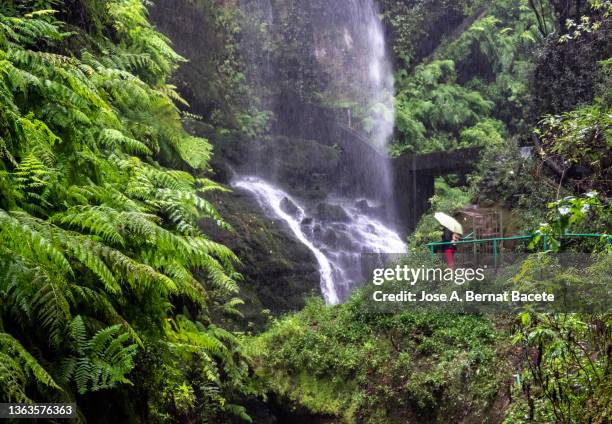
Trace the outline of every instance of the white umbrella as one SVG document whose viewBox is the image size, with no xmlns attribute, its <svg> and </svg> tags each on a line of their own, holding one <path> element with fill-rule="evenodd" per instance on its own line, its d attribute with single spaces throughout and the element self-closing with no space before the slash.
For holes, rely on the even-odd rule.
<svg viewBox="0 0 612 424">
<path fill-rule="evenodd" d="M 458 234 L 463 235 L 463 229 L 461 224 L 456 220 L 452 217 L 444 213 L 436 212 L 433 217 L 443 226 L 453 232 Z"/>
</svg>

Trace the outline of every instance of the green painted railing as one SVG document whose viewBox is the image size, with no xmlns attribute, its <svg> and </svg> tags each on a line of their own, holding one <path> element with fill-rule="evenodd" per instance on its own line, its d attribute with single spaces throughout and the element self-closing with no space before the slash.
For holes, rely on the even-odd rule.
<svg viewBox="0 0 612 424">
<path fill-rule="evenodd" d="M 431 242 L 426 244 L 433 256 L 436 246 L 443 246 L 463 244 L 476 244 L 492 242 L 493 246 L 493 252 L 494 262 L 497 263 L 498 247 L 498 242 L 517 240 L 530 240 L 536 237 L 536 234 L 531 234 L 527 235 L 522 235 L 505 237 L 501 237 L 482 239 L 471 239 L 467 240 L 465 239 L 454 242 Z M 557 237 L 562 238 L 606 238 L 608 245 L 612 245 L 612 235 L 604 234 L 572 233 L 568 233 Z M 548 250 L 548 236 L 543 235 L 542 238 L 544 251 Z"/>
</svg>

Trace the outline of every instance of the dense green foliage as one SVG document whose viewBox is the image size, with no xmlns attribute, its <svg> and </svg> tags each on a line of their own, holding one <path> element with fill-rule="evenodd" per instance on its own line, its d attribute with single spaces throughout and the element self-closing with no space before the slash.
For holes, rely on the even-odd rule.
<svg viewBox="0 0 612 424">
<path fill-rule="evenodd" d="M 521 316 L 513 342 L 534 356 L 524 359 L 522 373 L 517 376 L 516 394 L 524 396 L 512 405 L 507 414 L 506 423 L 537 422 L 605 422 L 611 419 L 611 390 L 609 381 L 610 363 L 608 348 L 610 315 L 600 314 L 568 314 L 564 315 L 532 314 L 525 312 Z M 601 273 L 601 269 L 610 263 L 597 265 L 600 271 L 595 278 L 605 278 L 605 274 Z M 588 269 L 589 275 L 594 270 Z M 537 273 L 537 265 L 533 271 Z"/>
<path fill-rule="evenodd" d="M 525 137 L 530 130 L 526 124 L 536 122 L 541 114 L 563 112 L 581 103 L 591 101 L 599 86 L 606 85 L 607 80 L 596 62 L 609 58 L 609 4 L 596 2 L 581 9 L 583 14 L 564 24 L 554 34 L 555 20 L 548 2 L 529 2 L 518 0 L 504 0 L 479 4 L 433 6 L 425 1 L 417 3 L 407 10 L 408 17 L 392 15 L 401 2 L 392 3 L 388 12 L 397 54 L 416 57 L 397 71 L 397 129 L 393 150 L 396 154 L 406 151 L 425 152 L 491 144 L 505 135 L 504 125 Z M 438 42 L 424 54 L 406 44 L 406 34 L 414 35 L 423 32 L 422 21 L 434 22 L 444 15 L 450 29 L 435 32 L 439 38 L 429 36 L 428 43 Z M 493 125 L 485 124 L 488 130 L 465 136 L 461 133 L 478 123 L 487 122 L 492 118 L 502 122 Z M 567 27 L 570 33 L 559 36 Z"/>
<path fill-rule="evenodd" d="M 535 16 L 522 1 L 482 2 L 460 12 L 448 6 L 446 11 L 452 18 L 454 32 L 440 33 L 442 37 L 426 56 L 418 55 L 419 61 L 414 61 L 396 73 L 397 97 L 397 129 L 393 151 L 397 154 L 405 151 L 424 152 L 494 144 L 506 136 L 506 126 L 513 128 L 522 127 L 521 111 L 527 100 L 527 80 L 530 67 L 528 57 L 533 46 L 542 36 L 537 32 Z M 415 22 L 408 21 L 393 25 L 394 32 L 414 31 L 413 26 L 418 24 L 421 18 Z M 422 14 L 426 1 L 410 13 Z M 435 19 L 439 12 L 434 9 L 426 9 Z"/>
<path fill-rule="evenodd" d="M 72 20 L 77 10 L 54 1 L 5 4 L 0 9 L 0 281 L 0 398 L 4 401 L 66 401 L 107 388 L 125 393 L 124 405 L 111 413 L 132 415 L 148 422 L 183 417 L 213 417 L 225 411 L 243 413 L 225 400 L 244 380 L 245 368 L 236 337 L 211 324 L 208 315 L 215 310 L 231 310 L 239 302 L 231 297 L 238 290 L 233 265 L 238 260 L 228 248 L 213 242 L 198 230 L 196 221 L 203 217 L 226 226 L 214 208 L 202 195 L 222 187 L 199 175 L 206 170 L 211 150 L 207 140 L 193 137 L 184 132 L 174 101 L 181 99 L 166 80 L 181 59 L 171 48 L 166 38 L 150 26 L 140 0 L 116 0 L 89 3 L 81 9 L 89 24 L 81 28 Z M 86 416 L 99 411 L 82 411 Z"/>
<path fill-rule="evenodd" d="M 468 416 L 483 423 L 497 413 L 491 410 L 499 384 L 506 376 L 496 371 L 500 363 L 495 351 L 496 334 L 486 319 L 474 316 L 443 313 L 428 313 L 418 314 L 409 312 L 393 315 L 378 314 L 368 310 L 358 293 L 344 305 L 332 308 L 327 307 L 319 300 L 313 300 L 299 313 L 275 322 L 267 332 L 249 342 L 249 351 L 257 358 L 256 371 L 264 380 L 264 384 L 282 396 L 307 408 L 314 413 L 336 417 L 345 422 L 374 423 L 397 422 L 447 422 L 449 415 L 458 418 Z"/>
<path fill-rule="evenodd" d="M 555 313 L 544 314 L 526 310 L 516 318 L 516 333 L 512 341 L 523 353 L 520 363 L 520 369 L 514 389 L 517 400 L 508 410 L 506 422 L 605 422 L 610 419 L 612 396 L 609 385 L 610 363 L 609 347 L 611 318 L 609 310 L 604 312 L 563 314 Z M 514 279 L 517 285 L 528 285 L 530 281 L 537 281 L 540 286 L 558 286 L 570 283 L 576 287 L 591 281 L 597 281 L 604 288 L 610 284 L 610 253 L 605 253 L 595 258 L 588 266 L 583 262 L 578 267 L 551 272 L 549 267 L 557 258 L 533 257 L 523 263 L 521 269 Z M 592 294 L 590 298 L 594 303 L 606 298 Z"/>
<path fill-rule="evenodd" d="M 485 99 L 476 91 L 470 90 L 456 83 L 456 74 L 453 60 L 444 60 L 418 66 L 413 76 L 397 83 L 399 92 L 396 98 L 396 122 L 397 130 L 401 135 L 402 143 L 393 145 L 393 153 L 400 154 L 407 151 L 423 153 L 467 147 L 479 146 L 501 142 L 505 126 L 499 121 L 488 118 L 495 103 Z"/>
<path fill-rule="evenodd" d="M 270 112 L 263 110 L 262 93 L 254 81 L 247 82 L 247 77 L 252 76 L 242 65 L 253 51 L 250 44 L 246 44 L 244 40 L 255 41 L 244 34 L 249 30 L 247 23 L 260 16 L 242 16 L 233 4 L 229 2 L 210 0 L 158 0 L 152 4 L 151 15 L 157 27 L 172 39 L 176 50 L 182 55 L 191 59 L 187 62 L 183 62 L 171 78 L 182 95 L 189 103 L 189 110 L 206 117 L 205 123 L 210 127 L 208 131 L 227 132 L 233 130 L 251 137 L 262 134 L 269 126 Z"/>
</svg>

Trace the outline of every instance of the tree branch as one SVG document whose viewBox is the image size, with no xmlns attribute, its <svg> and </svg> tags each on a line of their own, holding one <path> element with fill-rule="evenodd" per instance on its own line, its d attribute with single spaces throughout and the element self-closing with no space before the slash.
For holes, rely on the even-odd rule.
<svg viewBox="0 0 612 424">
<path fill-rule="evenodd" d="M 544 152 L 542 156 L 545 164 L 558 175 L 563 178 L 565 173 L 565 169 L 549 157 L 547 157 L 541 143 L 539 139 L 536 134 L 532 134 L 532 138 L 539 152 Z"/>
</svg>

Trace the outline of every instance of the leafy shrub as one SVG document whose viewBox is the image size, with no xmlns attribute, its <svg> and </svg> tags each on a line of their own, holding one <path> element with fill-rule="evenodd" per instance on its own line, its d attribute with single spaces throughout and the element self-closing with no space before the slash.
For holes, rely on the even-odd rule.
<svg viewBox="0 0 612 424">
<path fill-rule="evenodd" d="M 500 375 L 495 369 L 496 358 L 494 347 L 496 336 L 486 319 L 449 313 L 417 313 L 405 312 L 395 315 L 377 314 L 364 309 L 361 293 L 356 293 L 346 304 L 332 307 L 324 305 L 321 300 L 311 300 L 303 311 L 276 321 L 267 332 L 248 340 L 249 352 L 255 361 L 257 373 L 261 376 L 263 384 L 282 396 L 314 413 L 332 415 L 348 422 L 392 422 L 400 417 L 431 422 L 447 422 L 449 416 L 467 413 L 474 417 L 483 417 L 488 404 L 494 399 Z"/>
<path fill-rule="evenodd" d="M 508 410 L 505 423 L 516 423 L 528 420 L 546 423 L 561 422 L 607 422 L 610 417 L 610 360 L 609 349 L 611 317 L 610 312 L 564 314 L 558 313 L 545 314 L 525 311 L 517 317 L 515 325 L 516 331 L 513 341 L 520 349 L 521 372 L 517 375 L 513 391 L 515 400 Z M 610 282 L 611 254 L 604 253 L 588 266 L 559 271 L 550 276 L 550 280 L 541 283 L 558 285 L 568 281 L 575 289 L 585 282 L 597 282 L 605 288 Z M 517 283 L 542 280 L 541 270 L 548 267 L 549 261 L 545 258 L 535 257 L 524 262 L 520 273 L 516 278 Z M 602 297 L 593 296 L 592 302 L 605 301 Z"/>
<path fill-rule="evenodd" d="M 413 76 L 398 82 L 399 92 L 396 98 L 396 123 L 398 132 L 392 149 L 393 153 L 397 155 L 407 151 L 412 152 L 425 153 L 442 150 L 451 150 L 458 147 L 458 139 L 462 129 L 477 124 L 481 117 L 487 116 L 492 109 L 493 103 L 485 99 L 477 92 L 465 88 L 455 82 L 456 77 L 454 63 L 449 60 L 443 60 L 424 65 L 418 65 Z"/>
<path fill-rule="evenodd" d="M 555 116 L 547 115 L 540 122 L 540 126 L 534 131 L 541 138 L 543 150 L 540 154 L 549 156 L 558 163 L 562 163 L 561 167 L 568 173 L 570 178 L 574 171 L 574 184 L 581 190 L 597 189 L 605 192 L 611 189 L 610 181 L 612 177 L 612 162 L 607 156 L 612 146 L 612 117 L 610 113 L 610 104 L 606 105 L 602 99 L 598 99 L 593 105 L 586 106 Z"/>
</svg>

